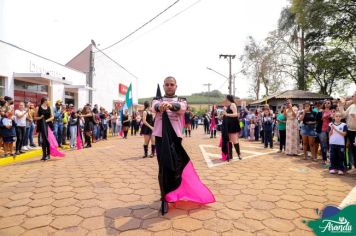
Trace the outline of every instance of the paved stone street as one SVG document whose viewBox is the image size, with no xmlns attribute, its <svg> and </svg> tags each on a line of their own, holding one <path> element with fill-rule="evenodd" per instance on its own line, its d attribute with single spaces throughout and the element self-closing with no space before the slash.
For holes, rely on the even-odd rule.
<svg viewBox="0 0 356 236">
<path fill-rule="evenodd" d="M 193 131 L 193 138 L 184 139 L 184 144 L 202 180 L 215 193 L 216 203 L 204 206 L 188 202 L 179 202 L 170 206 L 170 212 L 163 217 L 158 214 L 159 204 L 159 189 L 157 181 L 157 164 L 154 158 L 141 159 L 143 137 L 131 137 L 127 140 L 116 138 L 94 144 L 94 148 L 77 151 L 68 151 L 64 159 L 54 159 L 46 163 L 40 162 L 38 158 L 0 168 L 0 236 L 31 235 L 36 236 L 47 235 L 224 235 L 312 235 L 310 229 L 302 221 L 319 217 L 314 209 L 321 209 L 327 204 L 339 205 L 356 184 L 356 175 L 342 176 L 330 176 L 320 164 L 281 155 L 270 149 L 261 149 L 262 145 L 258 143 L 242 142 L 242 149 L 245 160 L 222 163 L 218 160 L 219 149 L 217 149 L 218 139 L 212 140 L 203 135 L 201 127 L 198 131 Z"/>
</svg>

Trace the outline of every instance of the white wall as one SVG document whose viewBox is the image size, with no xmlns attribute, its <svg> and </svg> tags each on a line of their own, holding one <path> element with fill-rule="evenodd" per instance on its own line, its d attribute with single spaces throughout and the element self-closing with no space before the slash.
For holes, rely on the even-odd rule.
<svg viewBox="0 0 356 236">
<path fill-rule="evenodd" d="M 78 89 L 78 104 L 76 104 L 76 109 L 81 108 L 83 108 L 88 102 L 89 94 L 89 90 L 85 89 Z"/>
<path fill-rule="evenodd" d="M 97 104 L 104 107 L 105 109 L 110 110 L 113 108 L 113 100 L 125 100 L 125 95 L 119 95 L 119 82 L 127 86 L 132 82 L 133 84 L 133 100 L 135 104 L 137 101 L 137 95 L 135 94 L 136 88 L 135 80 L 132 80 L 133 77 L 108 58 L 99 52 L 95 54 L 94 66 L 95 70 L 93 81 L 93 88 L 95 89 L 93 92 L 93 104 Z"/>
<path fill-rule="evenodd" d="M 64 101 L 64 93 L 65 95 L 64 85 L 61 83 L 53 81 L 52 83 L 51 90 L 53 100 L 51 102 L 53 106 L 57 100 L 61 100 Z"/>
<path fill-rule="evenodd" d="M 6 87 L 5 92 L 6 95 L 13 97 L 14 88 L 13 73 L 41 73 L 45 74 L 49 72 L 51 76 L 60 78 L 65 77 L 65 80 L 72 82 L 73 85 L 86 85 L 86 77 L 85 73 L 80 72 L 50 60 L 26 51 L 15 46 L 6 43 L 0 40 L 0 75 L 8 78 L 5 84 Z M 54 101 L 59 99 L 64 100 L 64 85 L 59 82 L 53 82 L 52 92 Z M 81 104 L 86 104 L 88 101 L 88 96 L 83 96 L 83 94 L 78 102 Z"/>
<path fill-rule="evenodd" d="M 50 75 L 61 78 L 61 77 L 65 77 L 66 81 L 70 81 L 74 84 L 81 85 L 85 85 L 86 83 L 85 74 L 81 72 L 71 69 L 60 64 L 41 57 L 12 46 L 0 41 L 0 74 L 6 73 L 5 77 L 6 76 L 12 77 L 13 72 L 20 73 L 43 73 L 50 72 Z"/>
</svg>

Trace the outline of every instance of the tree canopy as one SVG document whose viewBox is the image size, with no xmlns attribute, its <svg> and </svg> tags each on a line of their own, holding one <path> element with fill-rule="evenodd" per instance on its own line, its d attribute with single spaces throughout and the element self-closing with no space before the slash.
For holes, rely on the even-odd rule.
<svg viewBox="0 0 356 236">
<path fill-rule="evenodd" d="M 330 95 L 334 92 L 342 91 L 344 87 L 352 83 L 356 83 L 356 50 L 355 46 L 356 38 L 355 32 L 356 14 L 356 2 L 348 0 L 291 0 L 289 5 L 281 11 L 277 29 L 272 32 L 261 42 L 256 42 L 252 36 L 248 36 L 248 40 L 244 48 L 244 53 L 241 57 L 244 74 L 249 77 L 253 88 L 255 97 L 259 99 L 262 88 L 266 95 L 274 90 L 278 90 L 285 83 L 293 82 L 297 89 L 306 90 L 312 88 L 323 94 Z"/>
</svg>

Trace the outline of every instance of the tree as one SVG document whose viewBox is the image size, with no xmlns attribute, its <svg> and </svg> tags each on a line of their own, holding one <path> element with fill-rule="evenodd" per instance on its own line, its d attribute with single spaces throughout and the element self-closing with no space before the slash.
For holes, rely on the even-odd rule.
<svg viewBox="0 0 356 236">
<path fill-rule="evenodd" d="M 290 7 L 287 7 L 282 10 L 278 25 L 279 30 L 282 35 L 290 35 L 290 42 L 296 44 L 294 45 L 299 45 L 299 56 L 295 58 L 297 65 L 298 63 L 297 78 L 297 85 L 298 89 L 303 90 L 307 90 L 307 83 L 305 71 L 305 32 L 306 28 L 305 15 L 305 8 L 307 4 L 307 0 L 292 0 L 292 3 Z"/>
<path fill-rule="evenodd" d="M 356 84 L 356 75 L 355 70 L 356 66 L 355 45 L 356 38 L 354 25 L 356 21 L 356 4 L 351 1 L 341 0 L 331 0 L 327 1 L 317 0 L 313 0 L 306 10 L 307 14 L 307 19 L 309 23 L 309 31 L 306 37 L 306 49 L 308 53 L 307 59 L 309 76 L 313 79 L 319 87 L 319 91 L 324 94 L 330 94 L 339 88 L 352 82 Z"/>
<path fill-rule="evenodd" d="M 262 85 L 264 89 L 267 96 L 272 92 L 273 93 L 279 89 L 283 83 L 282 82 L 281 70 L 280 70 L 278 61 L 277 52 L 273 45 L 269 45 L 264 42 L 264 45 L 256 42 L 252 36 L 249 36 L 249 40 L 244 49 L 244 54 L 239 58 L 242 62 L 243 66 L 242 72 L 252 80 L 252 86 L 256 99 L 260 99 L 261 85 Z"/>
</svg>

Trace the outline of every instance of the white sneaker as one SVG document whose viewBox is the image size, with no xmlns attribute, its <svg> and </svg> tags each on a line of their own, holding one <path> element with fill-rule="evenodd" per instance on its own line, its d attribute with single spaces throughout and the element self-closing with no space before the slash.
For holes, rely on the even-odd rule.
<svg viewBox="0 0 356 236">
<path fill-rule="evenodd" d="M 340 170 L 338 171 L 338 175 L 344 175 L 344 172 Z"/>
<path fill-rule="evenodd" d="M 336 170 L 332 169 L 328 172 L 331 174 L 335 174 L 336 172 Z"/>
<path fill-rule="evenodd" d="M 28 151 L 28 148 L 25 146 L 23 146 L 22 149 L 24 151 Z"/>
<path fill-rule="evenodd" d="M 29 150 L 30 150 L 34 149 L 30 146 L 27 146 L 25 147 Z"/>
</svg>

